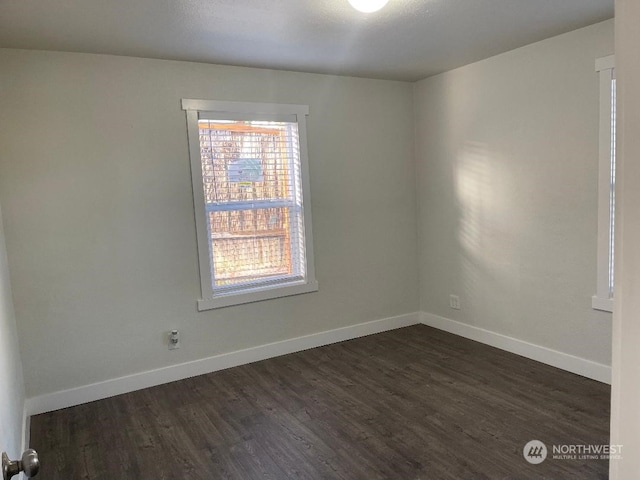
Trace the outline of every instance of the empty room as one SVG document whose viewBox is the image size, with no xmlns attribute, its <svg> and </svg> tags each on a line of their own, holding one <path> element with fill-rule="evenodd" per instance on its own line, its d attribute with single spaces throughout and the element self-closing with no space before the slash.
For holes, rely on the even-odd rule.
<svg viewBox="0 0 640 480">
<path fill-rule="evenodd" d="M 151 1 L 3 0 L 0 4 L 0 382 L 0 443 L 3 479 L 420 479 L 640 479 L 640 384 L 639 205 L 640 185 L 640 4 L 631 0 L 476 0 L 201 0 Z"/>
</svg>

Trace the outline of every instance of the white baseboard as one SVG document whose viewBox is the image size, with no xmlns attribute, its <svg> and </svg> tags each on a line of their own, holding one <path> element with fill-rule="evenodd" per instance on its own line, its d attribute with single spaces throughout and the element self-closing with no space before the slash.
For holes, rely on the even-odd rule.
<svg viewBox="0 0 640 480">
<path fill-rule="evenodd" d="M 30 398 L 25 402 L 25 410 L 28 416 L 73 406 L 178 380 L 300 351 L 420 323 L 420 313 L 407 314 L 363 323 L 259 346 L 144 372 Z"/>
<path fill-rule="evenodd" d="M 29 416 L 77 405 L 228 368 L 317 347 L 420 323 L 467 338 L 605 383 L 611 384 L 611 367 L 473 326 L 425 312 L 417 312 L 354 325 L 250 348 L 122 377 L 30 398 L 25 403 L 23 442 L 25 449 L 29 444 Z"/>
<path fill-rule="evenodd" d="M 421 323 L 451 333 L 495 347 L 549 365 L 604 383 L 611 384 L 611 367 L 609 366 L 537 345 L 511 337 L 426 312 L 421 312 Z"/>
</svg>

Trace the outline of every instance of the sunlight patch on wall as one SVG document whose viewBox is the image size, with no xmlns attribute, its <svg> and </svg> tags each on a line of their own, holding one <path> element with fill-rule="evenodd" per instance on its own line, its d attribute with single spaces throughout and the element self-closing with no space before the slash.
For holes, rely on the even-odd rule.
<svg viewBox="0 0 640 480">
<path fill-rule="evenodd" d="M 474 317 L 490 314 L 496 319 L 509 317 L 520 286 L 519 259 L 514 236 L 512 206 L 514 201 L 512 193 L 512 180 L 502 164 L 503 160 L 489 149 L 488 145 L 478 142 L 467 142 L 457 158 L 457 162 L 454 168 L 456 195 L 459 213 L 458 236 L 462 257 L 461 263 L 463 288 L 468 306 L 475 313 L 468 318 L 472 323 Z"/>
</svg>

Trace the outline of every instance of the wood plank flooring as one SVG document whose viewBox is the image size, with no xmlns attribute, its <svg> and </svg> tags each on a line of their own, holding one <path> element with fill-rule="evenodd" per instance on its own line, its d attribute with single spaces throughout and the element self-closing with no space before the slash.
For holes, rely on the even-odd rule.
<svg viewBox="0 0 640 480">
<path fill-rule="evenodd" d="M 241 479 L 346 479 L 607 479 L 608 460 L 553 460 L 551 446 L 566 444 L 609 444 L 609 386 L 428 327 L 418 325 L 251 364 L 33 417 L 31 421 L 31 446 L 39 451 L 41 462 L 40 480 Z M 539 465 L 529 464 L 522 455 L 523 446 L 533 438 L 544 442 L 549 450 L 549 458 Z"/>
</svg>

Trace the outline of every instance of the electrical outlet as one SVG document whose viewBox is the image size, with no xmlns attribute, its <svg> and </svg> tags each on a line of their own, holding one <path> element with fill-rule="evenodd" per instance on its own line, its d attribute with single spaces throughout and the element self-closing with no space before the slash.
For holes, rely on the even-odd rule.
<svg viewBox="0 0 640 480">
<path fill-rule="evenodd" d="M 168 337 L 168 346 L 169 350 L 172 350 L 179 349 L 181 345 L 180 340 L 180 332 L 177 330 L 173 330 L 169 332 Z"/>
<path fill-rule="evenodd" d="M 455 295 L 451 294 L 449 300 L 450 308 L 454 309 L 459 310 L 461 309 L 461 305 L 459 295 Z"/>
</svg>

